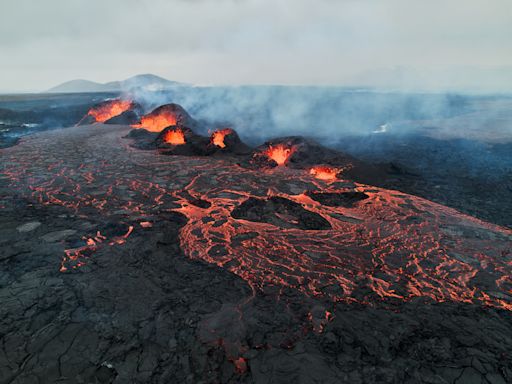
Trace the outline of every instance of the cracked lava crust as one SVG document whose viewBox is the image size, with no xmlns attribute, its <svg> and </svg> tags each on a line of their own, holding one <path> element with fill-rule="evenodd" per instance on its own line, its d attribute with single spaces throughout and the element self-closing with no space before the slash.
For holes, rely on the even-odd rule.
<svg viewBox="0 0 512 384">
<path fill-rule="evenodd" d="M 1 163 L 2 255 L 3 351 L 0 357 L 1 382 L 32 382 L 37 377 L 83 382 L 120 382 L 131 377 L 136 382 L 164 382 L 175 379 L 184 382 L 283 382 L 298 373 L 307 382 L 380 382 L 419 382 L 433 376 L 432 382 L 452 382 L 473 374 L 490 383 L 510 379 L 510 335 L 505 335 L 512 309 L 511 256 L 512 231 L 415 196 L 358 183 L 343 175 L 344 164 L 338 169 L 326 167 L 287 167 L 290 156 L 301 156 L 293 147 L 269 146 L 267 153 L 279 166 L 253 166 L 229 153 L 222 156 L 167 156 L 158 151 L 132 148 L 128 126 L 93 124 L 33 135 L 14 147 L 1 150 Z M 480 371 L 473 362 L 459 363 L 470 348 L 477 349 L 487 365 Z M 44 349 L 60 338 L 57 357 Z M 213 136 L 210 145 L 225 146 L 219 136 Z M 493 327 L 488 341 L 477 333 Z M 441 361 L 420 354 L 443 354 Z M 463 340 L 469 331 L 477 341 Z M 39 285 L 30 287 L 30 275 Z M 45 339 L 45 326 L 53 336 Z M 182 135 L 176 145 L 186 144 Z"/>
</svg>

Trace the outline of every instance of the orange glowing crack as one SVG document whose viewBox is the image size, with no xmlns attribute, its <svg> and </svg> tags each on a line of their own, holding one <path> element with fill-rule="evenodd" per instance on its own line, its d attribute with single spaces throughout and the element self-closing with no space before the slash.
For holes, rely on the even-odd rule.
<svg viewBox="0 0 512 384">
<path fill-rule="evenodd" d="M 64 251 L 65 255 L 61 261 L 60 272 L 65 272 L 71 269 L 76 269 L 86 265 L 87 259 L 103 245 L 107 244 L 111 246 L 124 244 L 132 232 L 134 228 L 133 226 L 129 226 L 127 232 L 123 235 L 113 237 L 110 242 L 106 243 L 107 237 L 103 236 L 99 230 L 93 238 L 82 238 L 87 243 L 84 246 L 71 249 L 67 249 Z"/>
<path fill-rule="evenodd" d="M 356 302 L 367 305 L 388 300 L 409 301 L 416 297 L 427 297 L 438 302 L 449 301 L 470 303 L 512 310 L 510 262 L 512 231 L 468 216 L 449 208 L 415 196 L 347 181 L 351 186 L 338 187 L 318 181 L 310 171 L 284 170 L 263 175 L 260 171 L 241 167 L 213 157 L 192 160 L 180 156 L 160 158 L 149 152 L 136 152 L 137 161 L 152 165 L 152 173 L 133 165 L 125 160 L 124 148 L 110 146 L 105 154 L 109 159 L 91 163 L 70 156 L 64 160 L 66 153 L 55 135 L 46 140 L 39 138 L 36 147 L 31 139 L 2 151 L 6 161 L 0 163 L 1 176 L 14 188 L 31 201 L 48 206 L 61 206 L 81 217 L 110 217 L 113 212 L 122 211 L 137 217 L 137 229 L 149 228 L 147 223 L 156 223 L 155 211 L 175 210 L 186 216 L 188 220 L 180 230 L 180 246 L 187 257 L 217 265 L 244 279 L 253 290 L 271 290 L 277 286 L 296 290 L 307 296 L 321 296 L 335 302 Z M 306 230 L 295 228 L 281 228 L 271 219 L 258 222 L 233 218 L 232 211 L 250 197 L 264 199 L 269 190 L 275 195 L 299 204 L 305 209 L 326 219 L 332 229 Z M 97 249 L 125 242 L 133 229 L 128 227 L 125 235 L 107 239 L 100 233 L 87 237 L 82 248 L 67 249 L 60 269 L 64 271 L 83 266 Z M 314 185 L 315 191 L 336 194 L 357 191 L 367 194 L 368 198 L 350 207 L 324 205 L 302 192 L 290 193 L 287 185 Z M 298 219 L 288 212 L 275 212 L 271 218 L 294 225 Z M 315 313 L 318 331 L 329 317 Z M 478 273 L 485 269 L 491 284 L 482 283 Z M 197 206 L 190 203 L 191 198 L 207 201 L 209 205 Z M 284 145 L 281 152 L 289 156 L 292 151 Z M 97 149 L 106 151 L 103 143 Z"/>
</svg>

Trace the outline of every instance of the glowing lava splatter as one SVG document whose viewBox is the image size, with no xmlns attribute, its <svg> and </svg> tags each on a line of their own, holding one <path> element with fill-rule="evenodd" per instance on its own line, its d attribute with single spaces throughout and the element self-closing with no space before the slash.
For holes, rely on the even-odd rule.
<svg viewBox="0 0 512 384">
<path fill-rule="evenodd" d="M 126 111 L 130 110 L 133 106 L 133 102 L 128 100 L 110 100 L 112 101 L 107 101 L 97 106 L 90 109 L 87 114 L 88 116 L 92 116 L 96 122 L 102 123 L 112 118 L 120 115 Z"/>
<path fill-rule="evenodd" d="M 167 131 L 164 135 L 163 139 L 165 143 L 171 144 L 174 145 L 182 145 L 186 142 L 184 133 L 181 129 L 177 128 L 177 129 Z"/>
<path fill-rule="evenodd" d="M 219 130 L 213 132 L 211 136 L 211 143 L 221 148 L 225 148 L 226 146 L 225 141 L 224 143 L 225 136 L 232 133 L 233 132 L 231 129 L 228 128 Z"/>
<path fill-rule="evenodd" d="M 165 110 L 161 110 L 163 111 L 154 112 L 146 115 L 141 118 L 141 123 L 132 125 L 133 128 L 143 128 L 151 132 L 160 132 L 167 127 L 176 125 L 178 120 L 176 114 Z"/>
<path fill-rule="evenodd" d="M 280 166 L 285 165 L 293 154 L 295 152 L 296 148 L 292 146 L 287 146 L 283 144 L 278 144 L 274 146 L 270 145 L 264 152 L 264 154 L 274 161 Z"/>
<path fill-rule="evenodd" d="M 315 166 L 317 167 L 312 167 L 310 170 L 310 174 L 316 178 L 320 180 L 328 181 L 332 181 L 336 180 L 339 170 L 335 168 L 324 166 Z"/>
</svg>

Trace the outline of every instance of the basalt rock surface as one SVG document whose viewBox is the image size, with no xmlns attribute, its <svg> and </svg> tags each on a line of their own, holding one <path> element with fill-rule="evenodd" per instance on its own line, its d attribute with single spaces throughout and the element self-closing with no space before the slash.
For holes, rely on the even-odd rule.
<svg viewBox="0 0 512 384">
<path fill-rule="evenodd" d="M 96 124 L 37 134 L 22 139 L 19 145 L 0 151 L 0 383 L 380 383 L 507 383 L 512 381 L 512 355 L 510 277 L 512 232 L 418 197 L 340 179 L 330 182 L 320 181 L 301 168 L 283 166 L 256 170 L 225 156 L 162 156 L 158 150 L 142 151 L 130 146 L 129 126 Z M 134 129 L 132 136 L 159 136 Z M 316 225 L 307 225 L 314 216 Z"/>
<path fill-rule="evenodd" d="M 354 191 L 348 191 L 346 192 L 335 193 L 325 192 L 309 192 L 308 195 L 309 197 L 325 206 L 342 207 L 350 208 L 355 204 L 360 201 L 369 198 L 369 195 L 362 192 Z"/>
<path fill-rule="evenodd" d="M 249 198 L 233 210 L 231 214 L 234 218 L 260 222 L 266 222 L 282 228 L 298 228 L 306 230 L 314 230 L 331 229 L 331 224 L 321 216 L 308 210 L 304 209 L 302 205 L 282 197 L 275 196 L 265 199 Z"/>
<path fill-rule="evenodd" d="M 129 125 L 137 123 L 139 119 L 139 115 L 136 111 L 132 110 L 128 110 L 117 116 L 111 118 L 105 121 L 105 125 L 106 124 Z"/>
</svg>

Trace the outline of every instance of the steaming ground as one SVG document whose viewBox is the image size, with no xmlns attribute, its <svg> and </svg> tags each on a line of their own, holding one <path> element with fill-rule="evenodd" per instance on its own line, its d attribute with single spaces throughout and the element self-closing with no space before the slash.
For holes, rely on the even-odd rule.
<svg viewBox="0 0 512 384">
<path fill-rule="evenodd" d="M 384 163 L 394 170 L 394 177 L 379 185 L 400 190 L 442 203 L 490 222 L 512 227 L 512 106 L 512 97 L 495 95 L 477 96 L 450 94 L 412 94 L 375 92 L 370 90 L 311 87 L 178 87 L 171 91 L 157 92 L 131 91 L 124 96 L 134 97 L 148 111 L 159 105 L 170 102 L 180 103 L 193 116 L 203 121 L 205 127 L 229 126 L 237 130 L 242 139 L 250 144 L 257 145 L 272 137 L 301 134 L 311 136 L 329 147 L 341 150 L 372 163 Z M 0 97 L 0 147 L 13 145 L 23 136 L 44 129 L 71 126 L 82 118 L 92 104 L 117 94 L 93 94 L 5 95 Z"/>
<path fill-rule="evenodd" d="M 218 266 L 207 260 L 221 258 L 222 226 L 236 224 L 230 247 L 240 246 L 241 261 L 248 256 L 246 245 L 256 238 L 252 232 L 237 233 L 255 219 L 240 206 L 238 225 L 233 218 L 220 219 L 227 209 L 223 202 L 235 201 L 245 193 L 266 195 L 268 186 L 295 196 L 305 184 L 298 170 L 284 169 L 262 175 L 255 170 L 241 170 L 234 159 L 167 156 L 128 147 L 127 126 L 92 125 L 39 133 L 2 152 L 1 178 L 0 257 L 0 320 L 0 379 L 2 383 L 52 382 L 73 383 L 293 383 L 505 383 L 512 378 L 511 312 L 500 306 L 509 302 L 508 294 L 496 288 L 494 278 L 505 271 L 502 266 L 510 257 L 510 231 L 472 219 L 414 197 L 365 187 L 372 205 L 352 211 L 357 217 L 341 216 L 332 202 L 315 212 L 331 212 L 332 222 L 354 230 L 365 218 L 362 213 L 376 216 L 375 238 L 398 235 L 399 243 L 385 242 L 378 251 L 388 255 L 389 267 L 369 266 L 373 277 L 350 278 L 358 285 L 353 294 L 355 301 L 336 301 L 309 291 L 341 295 L 319 279 L 303 285 L 305 292 L 283 284 L 267 285 L 264 290 L 254 289 L 254 278 L 276 275 L 291 281 L 297 278 L 275 260 L 253 260 L 256 274 L 236 274 L 236 259 Z M 426 298 L 381 300 L 371 288 L 389 290 L 385 273 L 407 254 L 394 247 L 402 243 L 413 249 L 425 243 L 407 269 L 420 271 L 445 250 L 459 250 L 437 267 L 434 274 L 448 273 L 440 291 L 456 287 L 467 278 L 477 291 L 493 293 L 468 302 L 454 290 L 454 299 L 441 302 Z M 320 245 L 314 236 L 328 225 L 303 215 L 299 204 L 290 203 L 311 230 L 300 234 L 290 212 L 279 212 L 278 220 L 292 225 L 291 229 L 272 230 L 263 223 L 251 224 L 253 228 L 267 228 L 269 239 L 281 233 L 303 243 L 308 254 Z M 353 254 L 373 263 L 379 261 L 364 251 L 364 231 L 338 231 L 343 240 L 361 240 L 362 249 L 351 243 Z M 475 275 L 464 273 L 450 281 L 456 265 L 479 265 L 473 258 L 489 257 L 489 264 Z M 394 228 L 379 223 L 395 221 L 413 237 L 402 239 Z M 184 194 L 172 196 L 171 191 L 202 193 L 210 201 L 198 200 Z M 431 232 L 428 225 L 442 218 L 443 232 Z M 317 250 L 309 255 L 328 267 L 326 256 Z M 356 257 L 348 264 L 340 257 L 337 269 L 358 265 Z M 210 249 L 197 255 L 190 252 L 191 245 Z M 435 279 L 416 279 L 429 284 L 436 293 Z M 313 267 L 312 273 L 322 276 L 330 273 Z M 215 219 L 200 224 L 204 212 Z M 353 188 L 353 182 L 343 181 L 343 187 Z M 292 270 L 301 274 L 308 264 Z M 405 294 L 404 285 L 395 292 Z M 429 257 L 420 261 L 423 250 Z M 380 209 L 393 207 L 384 215 Z M 358 201 L 343 201 L 350 206 Z M 335 239 L 329 235 L 324 244 Z"/>
<path fill-rule="evenodd" d="M 0 149 L 0 303 L 0 383 L 170 383 L 492 383 L 512 381 L 510 294 L 510 232 L 512 212 L 511 155 L 508 97 L 373 94 L 369 92 L 308 89 L 249 89 L 190 89 L 186 93 L 137 95 L 147 109 L 157 102 L 180 101 L 207 127 L 232 126 L 250 143 L 285 133 L 312 133 L 331 147 L 340 148 L 370 163 L 383 163 L 384 177 L 374 180 L 381 186 L 437 201 L 504 227 L 487 224 L 415 197 L 366 186 L 360 202 L 340 200 L 340 194 L 311 195 L 326 204 L 321 206 L 309 200 L 308 211 L 295 201 L 303 188 L 316 188 L 317 182 L 304 178 L 302 170 L 284 168 L 262 175 L 241 167 L 237 158 L 177 157 L 131 148 L 125 136 L 129 130 L 127 126 L 99 125 L 64 128 L 80 120 L 92 104 L 112 96 L 99 94 L 3 97 L 0 106 L 4 124 L 3 142 L 11 148 Z M 259 199 L 271 190 L 280 192 L 288 198 Z M 330 283 L 333 276 L 346 283 L 336 291 Z M 198 197 L 169 193 L 183 190 L 202 195 Z M 355 184 L 348 179 L 337 186 L 354 189 Z M 228 227 L 231 241 L 225 243 L 223 228 Z M 379 238 L 381 246 L 364 248 Z M 364 274 L 351 277 L 352 267 Z M 244 193 L 253 196 L 243 204 Z M 270 224 L 284 227 L 277 232 Z M 394 275 L 399 283 L 389 284 Z"/>
</svg>

